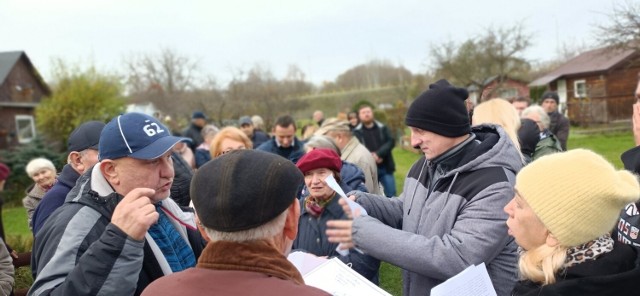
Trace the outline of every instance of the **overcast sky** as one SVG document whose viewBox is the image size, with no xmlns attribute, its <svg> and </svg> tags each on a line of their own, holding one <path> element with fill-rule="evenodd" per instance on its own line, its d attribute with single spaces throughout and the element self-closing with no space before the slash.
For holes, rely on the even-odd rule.
<svg viewBox="0 0 640 296">
<path fill-rule="evenodd" d="M 122 59 L 134 53 L 158 53 L 161 48 L 168 48 L 199 61 L 201 75 L 213 75 L 224 87 L 234 71 L 250 68 L 257 63 L 270 68 L 279 79 L 284 76 L 289 65 L 297 64 L 312 82 L 330 81 L 349 68 L 373 59 L 387 59 L 416 73 L 425 72 L 430 66 L 429 49 L 431 44 L 440 44 L 448 40 L 462 41 L 480 33 L 488 26 L 512 26 L 521 21 L 527 31 L 533 35 L 533 45 L 524 55 L 533 63 L 553 59 L 563 44 L 593 44 L 595 24 L 605 24 L 616 0 L 582 0 L 578 1 L 544 0 L 514 1 L 484 0 L 448 0 L 444 1 L 412 0 L 381 1 L 371 0 L 292 0 L 271 1 L 263 0 L 181 0 L 0 0 L 0 51 L 24 50 L 47 81 L 51 76 L 51 58 L 61 58 L 67 61 L 87 65 L 93 62 L 99 69 L 123 72 Z"/>
</svg>

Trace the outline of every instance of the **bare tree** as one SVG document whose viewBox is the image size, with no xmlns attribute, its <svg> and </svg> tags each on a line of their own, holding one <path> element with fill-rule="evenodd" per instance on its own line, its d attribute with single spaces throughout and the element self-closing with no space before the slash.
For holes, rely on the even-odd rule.
<svg viewBox="0 0 640 296">
<path fill-rule="evenodd" d="M 336 78 L 335 87 L 345 90 L 352 89 L 365 89 L 376 88 L 384 86 L 396 86 L 410 83 L 412 76 L 411 72 L 402 66 L 395 66 L 390 62 L 386 60 L 372 60 L 367 63 L 359 65 L 349 69 Z M 331 87 L 325 90 L 333 90 L 333 84 Z"/>
<path fill-rule="evenodd" d="M 147 53 L 141 54 L 133 54 L 125 59 L 124 63 L 126 70 L 126 82 L 128 91 L 134 102 L 152 102 L 159 109 L 166 113 L 174 115 L 178 115 L 176 107 L 181 105 L 184 106 L 190 104 L 182 104 L 188 91 L 193 91 L 196 87 L 196 74 L 198 67 L 196 61 L 186 56 L 180 54 L 171 49 L 164 48 L 156 55 Z"/>
<path fill-rule="evenodd" d="M 612 13 L 608 14 L 609 19 L 609 23 L 596 26 L 595 35 L 597 41 L 604 47 L 610 47 L 614 49 L 627 49 L 640 50 L 640 3 L 628 1 L 614 4 Z"/>
<path fill-rule="evenodd" d="M 485 82 L 490 78 L 497 77 L 498 81 L 497 89 L 501 86 L 507 76 L 519 78 L 526 75 L 530 69 L 530 64 L 523 56 L 524 52 L 531 44 L 531 36 L 524 32 L 523 25 L 519 24 L 512 27 L 492 28 L 487 28 L 483 34 L 460 43 L 449 41 L 439 45 L 432 45 L 430 51 L 435 60 L 434 71 L 437 77 L 443 77 L 449 79 L 455 84 L 467 86 L 473 85 L 479 88 L 483 87 Z"/>
</svg>

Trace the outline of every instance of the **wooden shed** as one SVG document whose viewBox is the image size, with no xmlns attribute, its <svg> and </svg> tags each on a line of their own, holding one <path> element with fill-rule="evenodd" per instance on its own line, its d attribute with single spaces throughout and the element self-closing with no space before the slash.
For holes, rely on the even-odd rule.
<svg viewBox="0 0 640 296">
<path fill-rule="evenodd" d="M 45 96 L 51 96 L 51 91 L 27 56 L 24 51 L 14 51 L 12 52 L 0 52 L 0 149 L 7 149 L 15 146 L 19 144 L 29 143 L 36 135 L 34 112 L 35 108 Z"/>
</svg>

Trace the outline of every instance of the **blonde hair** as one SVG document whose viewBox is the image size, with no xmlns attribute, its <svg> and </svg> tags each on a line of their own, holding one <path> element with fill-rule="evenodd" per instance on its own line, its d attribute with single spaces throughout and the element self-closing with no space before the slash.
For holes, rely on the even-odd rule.
<svg viewBox="0 0 640 296">
<path fill-rule="evenodd" d="M 474 109 L 472 120 L 474 126 L 482 124 L 495 124 L 502 127 L 517 149 L 523 160 L 525 159 L 520 150 L 520 146 L 517 134 L 521 124 L 520 116 L 514 106 L 506 100 L 501 98 L 494 98 L 479 104 Z"/>
<path fill-rule="evenodd" d="M 237 128 L 232 126 L 228 126 L 220 130 L 210 142 L 210 153 L 212 158 L 216 158 L 222 153 L 221 146 L 223 139 L 229 139 L 241 142 L 249 149 L 253 148 L 252 142 L 243 131 Z"/>
<path fill-rule="evenodd" d="M 552 247 L 544 244 L 534 249 L 523 252 L 519 259 L 518 265 L 521 278 L 532 281 L 539 284 L 544 285 L 552 284 L 556 282 L 556 275 L 563 267 L 566 257 L 567 247 L 559 245 Z"/>
</svg>

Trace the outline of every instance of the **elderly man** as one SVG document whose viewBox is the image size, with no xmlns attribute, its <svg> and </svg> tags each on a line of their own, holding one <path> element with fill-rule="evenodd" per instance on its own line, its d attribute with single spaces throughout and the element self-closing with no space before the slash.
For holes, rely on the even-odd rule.
<svg viewBox="0 0 640 296">
<path fill-rule="evenodd" d="M 420 148 L 425 154 L 411 168 L 404 183 L 403 194 L 398 198 L 388 198 L 358 192 L 352 197 L 368 211 L 368 216 L 356 216 L 353 220 L 329 221 L 328 241 L 343 243 L 345 247 L 355 246 L 370 255 L 403 268 L 403 295 L 428 295 L 432 288 L 474 264 L 485 263 L 490 277 L 498 295 L 508 295 L 517 280 L 517 254 L 515 241 L 507 235 L 507 216 L 501 209 L 513 198 L 515 174 L 522 168 L 522 158 L 504 130 L 500 126 L 482 125 L 471 128 L 465 102 L 468 96 L 466 89 L 452 86 L 445 80 L 440 80 L 433 84 L 412 103 L 406 115 L 405 123 L 411 128 L 411 145 Z"/>
<path fill-rule="evenodd" d="M 279 156 L 261 151 L 251 150 L 236 150 L 220 156 L 207 163 L 196 172 L 192 184 L 192 198 L 202 228 L 210 240 L 199 259 L 196 267 L 160 279 L 154 282 L 144 291 L 143 295 L 158 296 L 177 295 L 329 295 L 322 291 L 305 285 L 301 275 L 297 270 L 286 258 L 297 235 L 300 210 L 296 194 L 303 181 L 303 176 L 291 162 Z"/>
<path fill-rule="evenodd" d="M 319 135 L 325 135 L 331 138 L 341 151 L 341 159 L 354 164 L 360 168 L 365 173 L 365 185 L 369 193 L 377 194 L 381 194 L 378 183 L 377 166 L 375 159 L 366 147 L 360 143 L 358 139 L 354 137 L 348 121 L 335 118 L 331 118 L 326 120 L 322 127 L 314 134 Z"/>
<path fill-rule="evenodd" d="M 128 113 L 116 117 L 104 127 L 99 140 L 99 162 L 89 171 L 81 176 L 69 194 L 66 203 L 50 216 L 38 233 L 33 250 L 33 265 L 38 274 L 28 295 L 139 295 L 149 283 L 162 276 L 193 267 L 204 245 L 202 238 L 197 230 L 193 213 L 183 212 L 173 200 L 168 198 L 174 175 L 170 149 L 183 138 L 170 136 L 169 130 L 153 117 L 138 113 Z"/>
<path fill-rule="evenodd" d="M 522 113 L 522 118 L 529 119 L 535 122 L 539 129 L 539 140 L 536 145 L 534 152 L 531 158 L 533 161 L 545 155 L 563 151 L 560 140 L 549 130 L 550 120 L 549 116 L 541 106 L 533 105 L 532 106 L 525 108 Z"/>
<path fill-rule="evenodd" d="M 35 237 L 43 224 L 52 213 L 63 204 L 67 195 L 75 185 L 78 178 L 98 162 L 98 147 L 100 134 L 105 125 L 103 122 L 95 121 L 88 121 L 77 127 L 70 135 L 67 141 L 67 163 L 63 168 L 58 178 L 58 182 L 44 195 L 42 200 L 36 208 L 32 218 L 33 233 Z"/>
</svg>

